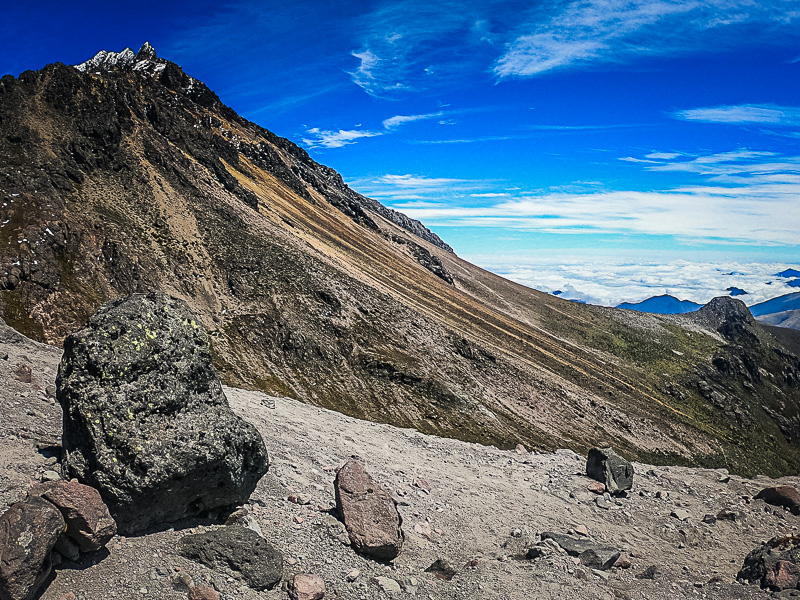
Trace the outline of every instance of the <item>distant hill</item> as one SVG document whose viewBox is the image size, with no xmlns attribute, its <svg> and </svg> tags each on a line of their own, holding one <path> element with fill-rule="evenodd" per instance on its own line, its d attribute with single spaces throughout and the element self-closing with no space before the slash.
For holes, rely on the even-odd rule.
<svg viewBox="0 0 800 600">
<path fill-rule="evenodd" d="M 787 328 L 800 330 L 800 309 L 794 309 L 765 315 L 757 318 L 760 322 Z"/>
<path fill-rule="evenodd" d="M 783 271 L 776 274 L 777 277 L 788 278 L 793 278 L 800 277 L 800 271 L 793 269 L 787 269 Z"/>
<path fill-rule="evenodd" d="M 670 295 L 665 294 L 648 298 L 638 303 L 629 303 L 625 302 L 618 305 L 617 308 L 632 310 L 643 312 L 659 314 L 681 314 L 693 312 L 699 309 L 703 305 L 686 300 L 680 300 Z"/>
<path fill-rule="evenodd" d="M 737 287 L 729 287 L 725 290 L 729 292 L 731 296 L 734 296 L 747 295 L 748 293 L 747 291 Z"/>
<path fill-rule="evenodd" d="M 749 308 L 752 315 L 756 317 L 787 311 L 800 309 L 800 292 L 794 292 L 777 297 L 754 305 Z"/>
</svg>

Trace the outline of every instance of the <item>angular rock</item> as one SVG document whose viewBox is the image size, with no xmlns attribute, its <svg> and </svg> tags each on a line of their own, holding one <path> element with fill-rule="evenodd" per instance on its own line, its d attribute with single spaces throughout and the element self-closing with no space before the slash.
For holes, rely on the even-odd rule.
<svg viewBox="0 0 800 600">
<path fill-rule="evenodd" d="M 188 593 L 188 600 L 220 600 L 220 595 L 215 589 L 208 586 L 191 586 Z"/>
<path fill-rule="evenodd" d="M 98 489 L 123 533 L 132 533 L 159 524 L 198 514 L 215 507 L 233 505 L 245 501 L 269 466 L 265 446 L 257 430 L 231 412 L 212 363 L 209 337 L 184 302 L 161 293 L 138 294 L 104 305 L 90 318 L 86 327 L 66 339 L 57 380 L 57 396 L 63 410 L 64 474 Z"/>
<path fill-rule="evenodd" d="M 360 462 L 351 459 L 338 470 L 334 483 L 337 508 L 346 528 L 353 548 L 362 554 L 386 561 L 391 560 L 398 556 L 402 549 L 403 539 L 401 528 L 401 519 L 394 502 L 389 495 L 380 485 L 376 484 Z"/>
<path fill-rule="evenodd" d="M 402 590 L 400 584 L 396 580 L 386 577 L 379 576 L 374 579 L 382 589 L 382 590 L 388 594 L 399 594 Z"/>
<path fill-rule="evenodd" d="M 800 571 L 797 564 L 797 559 L 800 555 L 800 536 L 792 535 L 772 538 L 760 547 L 753 550 L 746 557 L 742 568 L 737 575 L 737 579 L 744 580 L 750 583 L 758 583 L 761 587 L 779 591 L 783 589 L 796 588 L 800 582 Z"/>
<path fill-rule="evenodd" d="M 64 530 L 65 523 L 60 511 L 53 505 L 40 497 L 30 497 L 13 505 L 0 516 L 0 600 L 29 600 L 35 596 L 51 572 L 50 554 L 58 538 Z"/>
<path fill-rule="evenodd" d="M 322 600 L 325 595 L 325 584 L 322 578 L 313 574 L 300 573 L 295 575 L 292 579 L 289 586 L 289 595 L 292 600 Z"/>
<path fill-rule="evenodd" d="M 201 563 L 213 569 L 226 569 L 242 576 L 247 585 L 256 590 L 271 589 L 282 578 L 283 560 L 282 554 L 254 531 L 237 524 L 202 533 L 184 536 L 180 542 L 180 553 L 188 558 Z"/>
<path fill-rule="evenodd" d="M 633 465 L 618 455 L 611 447 L 601 449 L 596 447 L 588 452 L 586 471 L 587 476 L 604 484 L 607 491 L 613 494 L 622 491 L 632 489 L 634 473 Z"/>
<path fill-rule="evenodd" d="M 604 571 L 609 569 L 614 566 L 617 561 L 620 557 L 620 552 L 614 548 L 597 546 L 586 550 L 579 555 L 580 563 L 590 568 Z"/>
<path fill-rule="evenodd" d="M 601 570 L 606 570 L 611 568 L 620 556 L 620 551 L 612 547 L 603 546 L 587 539 L 575 538 L 570 536 L 549 532 L 544 532 L 540 535 L 543 541 L 550 540 L 556 543 L 569 555 L 578 557 L 581 563 L 591 568 Z M 533 548 L 528 551 L 528 557 L 532 558 Z"/>
<path fill-rule="evenodd" d="M 757 499 L 762 499 L 768 504 L 788 508 L 792 513 L 796 515 L 800 514 L 800 492 L 792 486 L 778 486 L 776 487 L 769 487 L 761 490 L 755 497 Z"/>
<path fill-rule="evenodd" d="M 79 545 L 81 550 L 85 552 L 101 549 L 116 533 L 117 527 L 98 491 L 73 479 L 69 481 L 54 481 L 33 486 L 28 495 L 42 497 L 56 506 L 60 511 L 66 523 L 66 535 Z"/>
<path fill-rule="evenodd" d="M 446 558 L 439 558 L 427 568 L 424 570 L 427 572 L 433 573 L 437 578 L 449 581 L 458 573 L 456 569 Z"/>
</svg>

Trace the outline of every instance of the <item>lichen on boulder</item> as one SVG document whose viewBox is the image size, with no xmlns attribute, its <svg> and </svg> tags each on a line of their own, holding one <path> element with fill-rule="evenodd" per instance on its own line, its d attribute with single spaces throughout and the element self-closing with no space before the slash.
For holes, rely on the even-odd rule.
<svg viewBox="0 0 800 600">
<path fill-rule="evenodd" d="M 254 427 L 235 415 L 229 406 L 212 363 L 208 334 L 183 301 L 156 292 L 136 295 L 104 305 L 89 320 L 86 327 L 66 339 L 57 380 L 57 397 L 63 409 L 64 474 L 98 489 L 123 533 L 132 533 L 218 507 L 244 503 L 270 465 L 262 437 Z"/>
</svg>

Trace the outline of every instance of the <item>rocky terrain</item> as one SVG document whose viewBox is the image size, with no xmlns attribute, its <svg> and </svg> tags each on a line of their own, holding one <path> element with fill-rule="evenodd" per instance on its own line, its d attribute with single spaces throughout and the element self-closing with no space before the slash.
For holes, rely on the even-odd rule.
<svg viewBox="0 0 800 600">
<path fill-rule="evenodd" d="M 255 591 L 245 577 L 222 566 L 210 569 L 184 556 L 185 536 L 223 530 L 218 512 L 129 536 L 114 535 L 104 549 L 59 564 L 40 598 L 57 600 L 71 593 L 79 600 L 125 597 L 186 599 L 188 583 L 216 591 L 224 598 L 288 598 L 287 584 L 298 573 L 314 574 L 326 586 L 325 598 L 356 599 L 378 598 L 487 599 L 568 598 L 769 598 L 773 593 L 735 580 L 749 552 L 770 538 L 797 533 L 798 515 L 754 498 L 761 489 L 778 484 L 800 486 L 800 477 L 744 479 L 721 470 L 653 466 L 636 462 L 632 489 L 620 496 L 595 494 L 598 482 L 586 477 L 586 457 L 567 450 L 539 454 L 462 442 L 357 419 L 290 399 L 228 387 L 225 393 L 234 411 L 260 431 L 273 462 L 246 504 L 249 527 L 258 527 L 267 542 L 284 554 L 279 582 L 270 590 Z M 62 424 L 61 409 L 52 396 L 61 350 L 28 339 L 4 325 L 0 332 L 0 514 L 24 496 L 32 482 L 55 479 Z M 385 563 L 355 552 L 336 510 L 333 485 L 337 469 L 356 455 L 396 504 L 402 519 L 403 549 L 395 559 Z M 595 571 L 541 538 L 565 535 L 621 552 L 617 566 Z M 786 589 L 779 597 L 800 593 Z"/>
<path fill-rule="evenodd" d="M 800 463 L 800 366 L 795 349 L 798 337 L 755 323 L 732 298 L 704 317 L 655 316 L 576 304 L 508 282 L 458 258 L 444 242 L 416 222 L 350 190 L 336 172 L 313 161 L 304 150 L 233 113 L 211 90 L 145 45 L 137 52 L 103 53 L 78 68 L 59 64 L 0 79 L 0 314 L 10 326 L 37 340 L 60 346 L 102 303 L 137 292 L 162 291 L 185 300 L 211 335 L 214 362 L 225 383 L 294 399 L 370 420 L 509 449 L 520 443 L 543 451 L 566 447 L 583 454 L 593 446 L 612 445 L 626 456 L 653 463 L 723 467 L 744 475 L 797 473 Z"/>
</svg>

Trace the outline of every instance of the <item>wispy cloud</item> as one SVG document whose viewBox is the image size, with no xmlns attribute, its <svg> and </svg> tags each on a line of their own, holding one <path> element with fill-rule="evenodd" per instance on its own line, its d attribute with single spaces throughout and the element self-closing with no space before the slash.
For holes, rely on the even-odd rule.
<svg viewBox="0 0 800 600">
<path fill-rule="evenodd" d="M 741 41 L 742 32 L 747 31 L 750 39 L 768 40 L 775 26 L 783 27 L 799 19 L 798 11 L 786 11 L 786 3 L 779 0 L 759 2 L 737 2 L 731 0 L 579 0 L 567 4 L 555 14 L 546 15 L 541 10 L 529 10 L 524 28 L 528 30 L 507 44 L 506 51 L 495 63 L 494 72 L 499 78 L 532 76 L 559 69 L 582 67 L 596 63 L 617 63 L 632 60 L 643 55 L 675 54 L 714 46 L 715 51 Z"/>
<path fill-rule="evenodd" d="M 702 176 L 706 183 L 658 190 L 551 190 L 531 194 L 522 190 L 509 197 L 504 185 L 498 190 L 498 182 L 423 178 L 411 176 L 385 176 L 379 180 L 353 182 L 353 186 L 366 195 L 375 195 L 387 201 L 428 200 L 437 204 L 409 206 L 404 212 L 432 226 L 499 228 L 562 234 L 611 234 L 668 236 L 702 244 L 744 244 L 768 246 L 796 246 L 800 215 L 796 209 L 796 198 L 800 196 L 800 157 L 741 149 L 735 151 L 699 156 L 678 155 L 673 159 L 650 160 L 642 166 L 645 171 L 681 171 Z M 499 202 L 479 203 L 477 199 L 501 199 Z M 677 153 L 662 153 L 671 157 Z"/>
<path fill-rule="evenodd" d="M 340 130 L 336 131 L 322 130 L 316 127 L 306 130 L 309 137 L 302 140 L 309 148 L 337 148 L 354 143 L 358 139 L 378 136 L 383 134 L 378 132 L 363 130 Z"/>
<path fill-rule="evenodd" d="M 672 113 L 672 118 L 688 121 L 696 121 L 710 123 L 739 124 L 745 125 L 754 124 L 787 127 L 800 127 L 800 107 L 791 107 L 768 104 L 757 105 L 753 104 L 745 104 L 702 108 L 698 108 L 680 111 Z"/>
<path fill-rule="evenodd" d="M 393 129 L 397 127 L 411 122 L 434 119 L 441 117 L 445 114 L 442 110 L 435 113 L 412 115 L 397 115 L 384 120 L 382 123 L 385 129 Z"/>
</svg>

